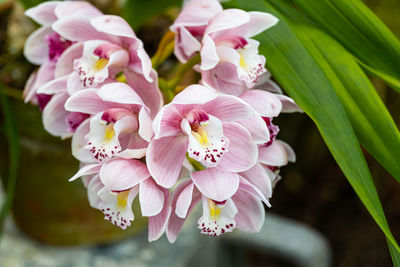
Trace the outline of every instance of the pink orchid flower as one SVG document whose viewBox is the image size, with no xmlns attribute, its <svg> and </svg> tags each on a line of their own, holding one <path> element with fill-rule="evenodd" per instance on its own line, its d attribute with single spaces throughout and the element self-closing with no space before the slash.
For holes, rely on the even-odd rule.
<svg viewBox="0 0 400 267">
<path fill-rule="evenodd" d="M 215 15 L 210 21 L 205 31 L 201 46 L 201 63 L 200 67 L 202 75 L 202 82 L 222 92 L 235 95 L 240 95 L 245 90 L 253 87 L 261 76 L 266 72 L 264 56 L 258 54 L 258 50 L 259 42 L 249 38 L 258 34 L 275 25 L 279 20 L 271 14 L 259 12 L 246 12 L 242 10 L 234 9 L 227 9 Z"/>
<path fill-rule="evenodd" d="M 182 166 L 186 154 L 206 167 L 217 167 L 228 172 L 238 172 L 247 170 L 255 164 L 258 156 L 257 143 L 253 141 L 251 134 L 246 127 L 250 126 L 267 134 L 268 130 L 266 124 L 261 118 L 248 125 L 239 123 L 243 121 L 250 121 L 256 113 L 249 105 L 239 98 L 233 96 L 220 94 L 213 89 L 199 85 L 191 85 L 175 97 L 171 103 L 163 107 L 152 123 L 155 135 L 148 148 L 146 159 L 149 170 L 156 181 L 162 186 L 169 188 L 175 184 Z M 261 143 L 269 142 L 268 134 Z"/>
<path fill-rule="evenodd" d="M 270 206 L 267 200 L 260 191 L 245 179 L 240 176 L 240 182 L 236 185 L 237 189 L 234 193 L 222 201 L 218 201 L 209 197 L 202 192 L 195 182 L 189 179 L 182 182 L 178 186 L 174 191 L 172 197 L 172 208 L 166 232 L 168 240 L 173 243 L 176 239 L 186 219 L 194 207 L 201 201 L 203 209 L 203 215 L 198 221 L 198 227 L 202 233 L 212 236 L 217 236 L 227 232 L 231 232 L 236 228 L 248 232 L 259 232 L 264 222 L 264 209 L 262 202 Z M 218 172 L 215 168 L 192 173 L 192 178 L 198 175 L 202 176 L 206 173 L 206 175 L 218 175 Z"/>
<path fill-rule="evenodd" d="M 194 0 L 186 3 L 176 20 L 170 28 L 175 34 L 175 40 L 174 53 L 180 62 L 184 63 L 194 55 L 194 54 L 199 52 L 201 47 L 201 41 L 206 27 L 211 18 L 217 13 L 222 11 L 222 7 L 218 0 Z"/>
<path fill-rule="evenodd" d="M 132 211 L 132 203 L 138 194 L 141 210 L 143 216 L 149 217 L 149 242 L 157 239 L 164 233 L 170 214 L 170 196 L 168 190 L 157 185 L 150 175 L 145 164 L 136 159 L 115 158 L 104 164 L 91 164 L 83 166 L 70 180 L 71 181 L 83 176 L 91 177 L 86 181 L 88 189 L 88 196 L 91 206 L 103 212 L 105 216 L 104 218 L 120 228 L 125 229 L 129 226 L 134 219 L 134 215 Z"/>
<path fill-rule="evenodd" d="M 100 89 L 94 89 L 90 88 L 82 90 L 69 97 L 65 104 L 65 109 L 70 112 L 76 112 L 93 115 L 92 117 L 81 124 L 77 129 L 73 137 L 72 144 L 72 154 L 79 160 L 86 163 L 106 161 L 117 155 L 123 157 L 143 157 L 145 154 L 145 150 L 153 134 L 152 127 L 152 121 L 150 115 L 150 110 L 143 102 L 139 95 L 127 84 L 115 82 L 103 85 Z"/>
<path fill-rule="evenodd" d="M 52 25 L 52 29 L 60 35 L 69 40 L 83 43 L 81 56 L 74 58 L 71 63 L 71 57 L 65 57 L 58 65 L 59 71 L 56 76 L 68 75 L 69 92 L 72 94 L 81 89 L 100 85 L 111 80 L 115 80 L 117 74 L 123 72 L 128 84 L 133 86 L 144 102 L 150 108 L 153 118 L 162 105 L 162 97 L 158 85 L 157 74 L 152 68 L 150 59 L 143 47 L 143 43 L 137 37 L 127 22 L 120 17 L 112 15 L 103 15 L 92 18 L 88 17 L 67 17 L 59 20 Z"/>
<path fill-rule="evenodd" d="M 53 1 L 43 3 L 26 11 L 24 14 L 32 19 L 42 26 L 30 35 L 26 41 L 24 49 L 24 56 L 32 63 L 40 66 L 39 70 L 32 74 L 25 88 L 24 92 L 25 102 L 32 101 L 41 105 L 42 110 L 47 102 L 41 102 L 36 96 L 36 90 L 41 86 L 54 78 L 55 64 L 66 49 L 72 45 L 72 41 L 61 36 L 52 30 L 51 26 L 60 19 L 72 16 L 77 17 L 93 17 L 103 15 L 100 11 L 89 3 L 80 1 L 68 2 Z"/>
<path fill-rule="evenodd" d="M 42 119 L 45 130 L 54 136 L 59 136 L 64 139 L 72 136 L 80 124 L 89 117 L 90 114 L 78 112 L 70 112 L 64 109 L 65 103 L 70 96 L 67 89 L 67 81 L 65 76 L 60 79 L 55 79 L 48 82 L 41 86 L 37 90 L 37 97 L 39 100 L 46 96 L 49 98 L 42 111 Z"/>
</svg>

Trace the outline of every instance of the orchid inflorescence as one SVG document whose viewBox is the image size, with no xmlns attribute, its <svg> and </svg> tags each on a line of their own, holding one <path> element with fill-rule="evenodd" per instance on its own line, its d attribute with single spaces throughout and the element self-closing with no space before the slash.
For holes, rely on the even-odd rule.
<svg viewBox="0 0 400 267">
<path fill-rule="evenodd" d="M 27 39 L 24 52 L 27 59 L 41 67 L 29 78 L 24 92 L 25 100 L 37 104 L 42 111 L 44 128 L 51 134 L 63 138 L 72 137 L 72 155 L 81 162 L 81 168 L 69 181 L 81 178 L 87 189 L 90 206 L 103 212 L 106 219 L 124 230 L 135 220 L 131 204 L 138 194 L 142 215 L 148 217 L 149 241 L 157 240 L 165 231 L 170 242 L 174 242 L 190 212 L 200 202 L 204 211 L 197 223 L 201 233 L 216 236 L 237 228 L 243 231 L 258 232 L 264 223 L 264 202 L 268 207 L 273 187 L 280 178 L 279 168 L 296 159 L 289 145 L 275 138 L 280 129 L 271 121 L 282 112 L 301 111 L 291 98 L 283 95 L 278 85 L 274 83 L 265 67 L 265 57 L 258 53 L 259 42 L 250 38 L 277 24 L 278 19 L 270 14 L 261 12 L 247 12 L 237 9 L 223 9 L 218 0 L 194 0 L 186 3 L 159 47 L 174 45 L 174 53 L 182 70 L 192 69 L 201 74 L 201 81 L 180 90 L 178 84 L 184 72 L 176 71 L 180 76 L 168 81 L 158 77 L 154 68 L 167 58 L 161 49 L 151 59 L 127 22 L 115 15 L 105 15 L 87 2 L 46 2 L 26 11 L 26 15 L 42 25 Z"/>
</svg>

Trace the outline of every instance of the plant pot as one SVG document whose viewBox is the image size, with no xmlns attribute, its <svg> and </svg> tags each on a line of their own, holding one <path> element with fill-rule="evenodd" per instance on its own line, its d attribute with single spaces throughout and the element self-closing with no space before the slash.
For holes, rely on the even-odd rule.
<svg viewBox="0 0 400 267">
<path fill-rule="evenodd" d="M 70 140 L 62 140 L 51 136 L 42 128 L 41 115 L 37 107 L 25 104 L 21 101 L 13 101 L 12 106 L 19 133 L 20 143 L 20 155 L 18 169 L 16 191 L 12 211 L 15 222 L 21 231 L 35 239 L 49 244 L 60 245 L 95 244 L 116 241 L 138 233 L 146 227 L 147 221 L 136 212 L 140 209 L 136 200 L 133 206 L 134 212 L 138 215 L 130 227 L 126 230 L 119 229 L 106 220 L 101 212 L 90 207 L 87 197 L 86 190 L 80 181 L 68 182 L 69 178 L 78 170 L 78 161 L 71 156 Z M 2 137 L 0 161 L 0 167 L 3 183 L 5 181 L 7 167 L 7 146 Z"/>
</svg>

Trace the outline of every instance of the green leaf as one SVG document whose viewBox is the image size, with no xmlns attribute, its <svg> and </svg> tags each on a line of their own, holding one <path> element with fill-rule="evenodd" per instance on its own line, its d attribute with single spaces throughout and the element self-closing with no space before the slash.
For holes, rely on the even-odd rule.
<svg viewBox="0 0 400 267">
<path fill-rule="evenodd" d="M 292 0 L 323 28 L 338 40 L 353 54 L 359 59 L 369 72 L 383 79 L 395 89 L 400 92 L 400 42 L 378 17 L 360 0 L 320 0 L 316 1 L 302 0 Z"/>
<path fill-rule="evenodd" d="M 279 83 L 285 90 L 303 109 L 314 121 L 333 156 L 350 183 L 376 222 L 397 251 L 400 249 L 389 228 L 373 181 L 350 121 L 335 91 L 335 84 L 332 84 L 334 73 L 329 67 L 324 58 L 317 49 L 308 49 L 314 45 L 311 40 L 300 40 L 283 17 L 269 4 L 261 0 L 237 0 L 233 2 L 242 9 L 264 11 L 276 15 L 280 20 L 277 26 L 261 34 L 256 38 L 261 42 L 260 52 L 266 56 L 268 68 Z"/>
<path fill-rule="evenodd" d="M 182 0 L 127 0 L 121 14 L 122 16 L 135 30 L 143 24 L 154 16 L 160 14 L 168 8 L 174 6 L 180 7 L 182 4 Z"/>
<path fill-rule="evenodd" d="M 331 69 L 333 72 L 331 81 L 352 123 L 360 142 L 380 163 L 384 167 L 400 182 L 400 166 L 397 161 L 400 157 L 400 134 L 390 114 L 371 83 L 368 78 L 356 62 L 353 56 L 344 49 L 341 45 L 324 33 L 310 27 L 305 27 L 300 30 L 299 36 L 310 37 L 313 43 L 329 65 L 325 69 Z"/>
<path fill-rule="evenodd" d="M 25 9 L 27 9 L 35 6 L 41 3 L 47 1 L 45 0 L 19 0 L 19 2 L 21 2 Z"/>
</svg>

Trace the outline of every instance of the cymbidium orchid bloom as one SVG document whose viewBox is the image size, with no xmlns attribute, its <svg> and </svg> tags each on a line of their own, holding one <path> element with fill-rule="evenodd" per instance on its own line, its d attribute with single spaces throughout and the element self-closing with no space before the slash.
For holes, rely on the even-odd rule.
<svg viewBox="0 0 400 267">
<path fill-rule="evenodd" d="M 218 0 L 193 0 L 186 2 L 182 10 L 177 18 L 171 26 L 170 30 L 175 33 L 175 40 L 174 53 L 180 62 L 184 63 L 194 55 L 200 51 L 202 38 L 206 27 L 211 18 L 218 13 L 222 11 L 222 7 Z"/>
<path fill-rule="evenodd" d="M 143 47 L 142 41 L 138 39 L 128 23 L 120 17 L 111 15 L 103 15 L 91 18 L 75 17 L 67 17 L 58 21 L 52 25 L 53 30 L 65 38 L 72 41 L 84 43 L 81 57 L 75 58 L 73 62 L 73 71 L 68 78 L 68 82 L 71 86 L 70 93 L 85 88 L 101 85 L 109 79 L 116 79 L 117 73 L 123 73 L 127 83 L 131 85 L 150 109 L 153 118 L 162 105 L 162 97 L 157 84 L 158 80 L 157 75 L 152 68 L 150 59 Z M 65 58 L 64 64 L 70 67 L 71 63 L 70 59 Z"/>
<path fill-rule="evenodd" d="M 70 40 L 53 31 L 51 27 L 54 23 L 60 19 L 72 16 L 75 17 L 93 17 L 103 15 L 99 10 L 87 2 L 79 1 L 69 2 L 51 1 L 40 4 L 26 11 L 25 14 L 42 26 L 28 37 L 24 49 L 24 55 L 31 63 L 40 65 L 39 70 L 31 75 L 30 81 L 26 86 L 24 92 L 25 101 L 39 102 L 36 96 L 37 89 L 50 80 L 54 79 L 55 64 L 66 49 L 74 43 Z"/>
<path fill-rule="evenodd" d="M 208 24 L 203 37 L 201 45 L 201 62 L 200 66 L 203 82 L 222 92 L 235 95 L 240 95 L 245 90 L 253 87 L 261 76 L 266 72 L 265 66 L 265 57 L 258 54 L 258 50 L 259 42 L 249 38 L 258 34 L 275 25 L 279 20 L 271 14 L 259 12 L 246 12 L 242 10 L 234 9 L 229 9 L 218 13 L 212 18 Z"/>
<path fill-rule="evenodd" d="M 145 164 L 136 159 L 115 158 L 104 164 L 91 164 L 83 166 L 70 180 L 71 181 L 83 176 L 90 176 L 87 182 L 88 192 L 88 196 L 91 206 L 102 211 L 107 219 L 115 225 L 123 229 L 129 226 L 134 219 L 134 215 L 132 211 L 132 203 L 138 194 L 141 210 L 143 216 L 149 217 L 149 240 L 152 241 L 158 239 L 164 231 L 170 215 L 169 196 L 169 191 L 157 185 L 150 175 Z"/>
<path fill-rule="evenodd" d="M 177 179 L 186 155 L 207 167 L 217 167 L 228 172 L 235 172 L 244 171 L 252 167 L 255 163 L 258 155 L 257 148 L 257 143 L 253 141 L 250 131 L 246 127 L 251 126 L 253 131 L 258 130 L 266 135 L 261 143 L 269 142 L 269 138 L 267 126 L 263 120 L 252 120 L 257 113 L 251 107 L 239 98 L 233 96 L 220 94 L 213 89 L 199 85 L 191 85 L 175 97 L 171 103 L 163 107 L 153 122 L 154 137 L 150 143 L 147 153 L 147 163 L 150 172 L 158 184 L 168 188 L 174 185 Z M 248 125 L 241 123 L 242 121 L 253 121 Z"/>
<path fill-rule="evenodd" d="M 150 115 L 150 109 L 144 105 L 143 101 L 140 97 L 129 85 L 117 82 L 105 84 L 99 89 L 92 89 L 90 88 L 79 91 L 70 97 L 65 104 L 66 111 L 76 112 L 93 115 L 78 128 L 73 137 L 72 143 L 73 155 L 82 162 L 103 162 L 110 159 L 115 156 L 128 157 L 140 155 L 144 156 L 145 150 L 153 134 L 152 127 L 152 121 Z"/>
<path fill-rule="evenodd" d="M 291 98 L 284 96 L 265 68 L 265 57 L 258 54 L 259 43 L 251 38 L 277 23 L 277 19 L 270 14 L 259 12 L 247 12 L 236 9 L 224 10 L 217 0 L 185 0 L 184 8 L 170 29 L 175 33 L 174 53 L 180 62 L 191 61 L 182 67 L 170 81 L 160 80 L 160 86 L 170 104 L 164 105 L 157 74 L 140 40 L 126 21 L 115 15 L 105 15 L 86 2 L 47 2 L 27 11 L 27 15 L 43 26 L 28 38 L 24 52 L 29 61 L 42 66 L 26 83 L 25 100 L 37 103 L 43 114 L 43 125 L 50 134 L 64 138 L 72 136 L 72 155 L 81 162 L 81 168 L 69 181 L 82 177 L 91 206 L 103 212 L 104 218 L 124 230 L 135 220 L 131 202 L 138 196 L 142 215 L 149 218 L 149 242 L 157 239 L 166 231 L 169 242 L 174 242 L 189 213 L 200 202 L 204 212 L 198 220 L 199 232 L 212 236 L 218 236 L 237 228 L 245 231 L 258 232 L 264 223 L 264 203 L 268 206 L 281 167 L 295 160 L 295 154 L 288 144 L 276 139 L 279 129 L 272 121 L 282 112 L 301 111 Z M 196 64 L 193 68 L 201 73 L 201 84 L 193 84 L 181 91 L 177 86 L 184 71 L 191 68 Z M 159 46 L 162 55 L 164 47 L 168 56 L 173 42 Z M 163 57 L 153 56 L 155 69 L 163 62 Z M 170 32 L 163 40 L 172 40 Z"/>
<path fill-rule="evenodd" d="M 258 232 L 262 227 L 264 220 L 264 209 L 262 202 L 269 206 L 268 201 L 259 190 L 245 179 L 239 176 L 240 180 L 235 186 L 236 188 L 233 193 L 224 196 L 224 200 L 215 200 L 205 193 L 191 180 L 186 180 L 180 183 L 173 193 L 172 198 L 172 208 L 166 232 L 168 240 L 172 243 L 175 241 L 186 219 L 194 207 L 201 201 L 203 211 L 203 215 L 198 221 L 198 227 L 201 233 L 213 236 L 218 236 L 227 232 L 231 232 L 236 228 L 248 232 Z M 201 176 L 208 175 L 218 176 L 220 174 L 214 169 L 200 171 L 191 173 L 192 177 L 199 175 Z"/>
</svg>

